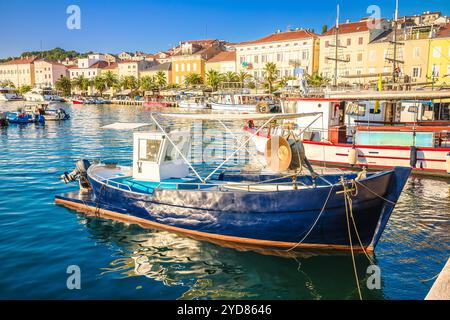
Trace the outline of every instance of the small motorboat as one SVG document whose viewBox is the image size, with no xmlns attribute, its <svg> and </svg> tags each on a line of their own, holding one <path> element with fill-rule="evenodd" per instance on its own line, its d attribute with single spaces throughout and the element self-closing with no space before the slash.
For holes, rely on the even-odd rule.
<svg viewBox="0 0 450 320">
<path fill-rule="evenodd" d="M 31 105 L 26 105 L 24 108 L 25 111 L 32 114 L 39 114 L 45 117 L 45 121 L 61 121 L 68 120 L 70 119 L 70 115 L 62 108 L 53 109 L 49 109 L 50 107 L 54 105 L 54 103 L 44 102 L 43 102 Z"/>
<path fill-rule="evenodd" d="M 38 123 L 45 123 L 45 118 L 43 114 L 37 113 L 29 112 L 23 109 L 20 109 L 16 112 L 6 112 L 6 116 L 9 123 L 12 124 L 19 124 Z"/>
<path fill-rule="evenodd" d="M 165 120 L 230 121 L 263 121 L 268 124 L 276 120 L 312 116 L 308 114 L 223 114 L 220 119 L 214 114 L 159 114 L 151 113 L 152 123 L 114 124 L 103 127 L 109 129 L 136 129 L 148 126 L 156 126 L 156 131 L 134 133 L 133 167 L 99 163 L 91 165 L 87 160 L 78 161 L 75 170 L 62 176 L 64 182 L 79 181 L 81 190 L 56 196 L 55 202 L 76 210 L 146 227 L 169 231 L 227 246 L 265 252 L 271 254 L 278 251 L 293 252 L 304 249 L 318 249 L 374 251 L 412 169 L 399 167 L 391 170 L 374 173 L 362 171 L 358 173 L 318 174 L 310 166 L 301 149 L 301 141 L 284 141 L 282 136 L 273 137 L 268 144 L 267 156 L 270 171 L 258 172 L 241 170 L 230 172 L 221 168 L 251 140 L 246 139 L 219 165 L 205 176 L 202 171 L 197 171 L 188 159 L 192 142 L 188 130 L 168 130 L 160 124 L 161 118 Z M 310 174 L 302 174 L 302 167 L 308 168 Z"/>
<path fill-rule="evenodd" d="M 194 110 L 201 109 L 206 109 L 209 107 L 204 99 L 185 99 L 178 102 L 178 104 L 179 108 L 190 109 L 196 109 Z"/>
</svg>

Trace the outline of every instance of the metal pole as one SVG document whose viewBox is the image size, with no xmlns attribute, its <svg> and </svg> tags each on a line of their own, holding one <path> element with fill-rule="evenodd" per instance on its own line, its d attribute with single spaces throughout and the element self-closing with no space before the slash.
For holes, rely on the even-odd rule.
<svg viewBox="0 0 450 320">
<path fill-rule="evenodd" d="M 339 38 L 339 20 L 340 8 L 338 3 L 337 8 L 336 29 L 335 46 L 335 72 L 334 83 L 334 87 L 337 87 L 338 67 L 338 50 L 339 42 L 338 44 Z"/>
</svg>

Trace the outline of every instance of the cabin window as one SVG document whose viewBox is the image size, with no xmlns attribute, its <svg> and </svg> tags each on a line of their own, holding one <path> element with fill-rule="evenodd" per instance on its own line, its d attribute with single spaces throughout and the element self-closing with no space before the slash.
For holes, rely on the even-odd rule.
<svg viewBox="0 0 450 320">
<path fill-rule="evenodd" d="M 154 162 L 157 162 L 158 158 L 158 155 L 161 143 L 161 140 L 154 140 L 140 139 L 139 142 L 139 160 Z"/>
<path fill-rule="evenodd" d="M 188 154 L 189 150 L 189 143 L 186 143 L 186 141 L 187 137 L 183 135 L 176 135 L 178 136 L 171 137 L 171 138 L 173 142 L 185 157 Z M 166 152 L 164 157 L 164 161 L 173 161 L 182 159 L 181 155 L 180 154 L 175 148 L 172 143 L 168 142 Z"/>
<path fill-rule="evenodd" d="M 379 107 L 376 111 L 375 108 L 371 108 L 369 111 L 370 114 L 381 114 L 381 108 Z"/>
<path fill-rule="evenodd" d="M 408 108 L 408 112 L 411 113 L 418 113 L 418 107 L 416 106 L 411 106 L 409 107 Z"/>
<path fill-rule="evenodd" d="M 346 114 L 348 115 L 365 116 L 366 112 L 366 105 L 364 104 L 359 104 L 351 103 L 347 105 L 346 110 Z"/>
</svg>

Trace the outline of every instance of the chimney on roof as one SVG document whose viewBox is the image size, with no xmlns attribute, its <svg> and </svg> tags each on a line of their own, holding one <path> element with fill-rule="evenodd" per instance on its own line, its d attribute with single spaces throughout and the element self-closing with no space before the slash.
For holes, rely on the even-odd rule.
<svg viewBox="0 0 450 320">
<path fill-rule="evenodd" d="M 345 23 L 348 24 L 350 23 L 350 19 L 347 19 Z"/>
</svg>

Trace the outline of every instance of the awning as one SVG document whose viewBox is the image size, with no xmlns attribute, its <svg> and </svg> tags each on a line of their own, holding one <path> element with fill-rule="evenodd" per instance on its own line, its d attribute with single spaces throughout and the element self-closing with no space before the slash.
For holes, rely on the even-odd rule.
<svg viewBox="0 0 450 320">
<path fill-rule="evenodd" d="M 143 127 L 153 125 L 150 123 L 122 123 L 118 122 L 116 123 L 115 123 L 103 126 L 102 129 L 124 130 L 132 130 L 137 129 Z"/>
<path fill-rule="evenodd" d="M 210 113 L 206 114 L 198 113 L 154 113 L 155 115 L 170 118 L 190 120 L 200 120 L 213 121 L 217 120 L 226 121 L 233 121 L 264 120 L 268 120 L 272 119 L 274 120 L 295 119 L 305 117 L 311 117 L 321 115 L 323 114 L 320 112 L 313 112 L 309 113 L 292 113 L 286 114 L 276 113 L 269 113 L 265 114 L 261 113 L 239 114 Z"/>
</svg>

